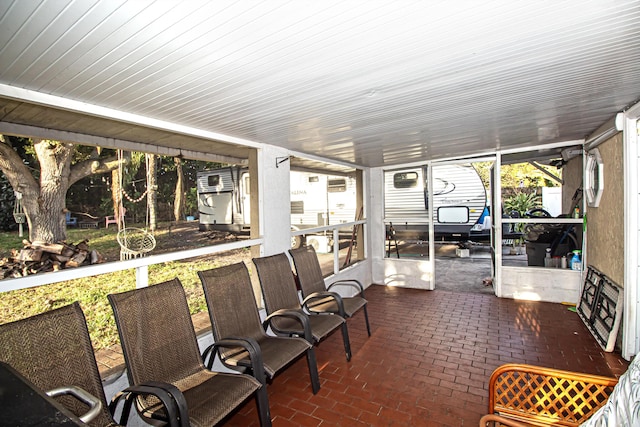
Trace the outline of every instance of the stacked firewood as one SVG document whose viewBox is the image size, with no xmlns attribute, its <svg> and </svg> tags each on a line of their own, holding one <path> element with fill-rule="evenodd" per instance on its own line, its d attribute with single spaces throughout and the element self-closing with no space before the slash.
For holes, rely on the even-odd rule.
<svg viewBox="0 0 640 427">
<path fill-rule="evenodd" d="M 57 271 L 61 269 L 78 267 L 82 265 L 87 265 L 100 263 L 105 261 L 103 257 L 95 250 L 91 250 L 88 245 L 88 240 L 81 241 L 77 244 L 69 244 L 65 242 L 49 243 L 38 241 L 29 242 L 28 240 L 23 240 L 24 247 L 20 250 L 12 250 L 12 255 L 11 257 L 0 260 L 0 270 L 2 278 L 15 277 L 21 277 L 42 272 Z"/>
</svg>

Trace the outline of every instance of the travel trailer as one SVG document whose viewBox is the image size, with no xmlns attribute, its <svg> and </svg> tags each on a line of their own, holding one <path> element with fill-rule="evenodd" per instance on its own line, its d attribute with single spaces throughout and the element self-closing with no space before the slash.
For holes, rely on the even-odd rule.
<svg viewBox="0 0 640 427">
<path fill-rule="evenodd" d="M 290 179 L 291 209 L 291 228 L 296 231 L 316 227 L 345 223 L 354 221 L 356 208 L 356 186 L 354 177 L 342 176 L 331 176 L 311 172 L 291 171 Z M 239 233 L 248 233 L 250 228 L 250 213 L 249 202 L 250 196 L 249 173 L 247 168 L 233 166 L 197 172 L 197 184 L 200 230 L 218 230 Z M 314 242 L 306 242 L 314 245 L 318 251 L 330 252 L 331 238 L 313 235 Z M 292 240 L 292 248 L 302 245 L 303 236 L 295 236 Z"/>
<path fill-rule="evenodd" d="M 483 221 L 488 212 L 486 190 L 482 181 L 476 170 L 469 164 L 454 164 L 433 166 L 433 218 L 436 240 L 463 242 L 477 240 L 488 240 L 488 230 L 483 230 Z M 428 240 L 429 233 L 427 165 L 399 170 L 386 171 L 384 178 L 384 202 L 385 222 L 388 226 L 392 223 L 397 237 L 405 239 Z"/>
</svg>

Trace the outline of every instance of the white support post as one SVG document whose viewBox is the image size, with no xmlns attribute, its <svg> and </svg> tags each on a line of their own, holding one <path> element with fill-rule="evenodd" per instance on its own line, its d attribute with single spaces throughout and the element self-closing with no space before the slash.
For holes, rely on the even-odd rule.
<svg viewBox="0 0 640 427">
<path fill-rule="evenodd" d="M 147 287 L 149 284 L 148 265 L 145 265 L 135 268 L 136 272 L 136 287 L 137 289 Z"/>
<path fill-rule="evenodd" d="M 291 248 L 290 167 L 290 161 L 282 161 L 289 158 L 289 151 L 277 147 L 266 145 L 260 152 L 257 160 L 260 171 L 260 197 L 261 209 L 260 214 L 262 218 L 261 233 L 264 239 L 263 254 L 270 255 L 284 252 Z"/>
<path fill-rule="evenodd" d="M 493 232 L 492 236 L 496 239 L 492 242 L 494 254 L 494 272 L 493 283 L 495 295 L 502 298 L 502 210 L 502 203 L 501 170 L 501 153 L 497 152 L 495 157 L 493 181 L 493 186 L 492 191 L 494 196 L 492 202 L 491 211 Z"/>
<path fill-rule="evenodd" d="M 338 274 L 340 270 L 339 249 L 340 251 L 339 244 L 339 230 L 334 228 L 333 233 L 333 239 L 334 245 L 333 243 L 334 263 L 334 274 Z"/>
<path fill-rule="evenodd" d="M 434 207 L 433 164 L 428 162 L 427 171 L 427 177 L 428 207 L 429 229 L 429 259 L 431 275 L 431 279 L 427 286 L 427 290 L 435 290 L 436 265 L 435 260 L 436 262 L 435 235 L 435 225 L 433 220 L 434 216 Z"/>
<path fill-rule="evenodd" d="M 638 257 L 640 253 L 640 225 L 638 215 L 638 209 L 640 205 L 640 194 L 638 168 L 640 164 L 638 145 L 640 138 L 638 134 L 638 122 L 640 118 L 640 104 L 637 104 L 624 113 L 623 135 L 624 183 L 624 256 L 625 260 L 624 275 L 624 299 L 622 345 L 622 356 L 628 361 L 635 355 L 640 353 L 640 315 L 640 285 L 639 280 L 640 261 Z"/>
</svg>

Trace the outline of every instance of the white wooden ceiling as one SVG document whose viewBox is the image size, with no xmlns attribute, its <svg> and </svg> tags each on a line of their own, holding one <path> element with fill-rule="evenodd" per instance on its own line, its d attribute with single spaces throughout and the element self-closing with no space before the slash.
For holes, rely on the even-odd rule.
<svg viewBox="0 0 640 427">
<path fill-rule="evenodd" d="M 265 143 L 346 163 L 367 166 L 381 166 L 489 152 L 497 148 L 516 148 L 584 138 L 617 112 L 640 98 L 640 1 L 601 1 L 374 1 L 252 1 L 0 0 L 0 122 L 82 133 L 213 152 L 243 158 L 247 153 L 236 142 Z"/>
</svg>

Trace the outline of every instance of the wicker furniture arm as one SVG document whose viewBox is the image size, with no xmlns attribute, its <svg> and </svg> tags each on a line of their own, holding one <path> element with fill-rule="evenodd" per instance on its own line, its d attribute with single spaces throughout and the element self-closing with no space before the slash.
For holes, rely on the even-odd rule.
<svg viewBox="0 0 640 427">
<path fill-rule="evenodd" d="M 578 426 L 594 414 L 601 406 L 605 404 L 618 380 L 613 378 L 520 364 L 506 364 L 496 369 L 490 377 L 489 388 L 489 415 L 498 414 L 481 420 L 481 424 L 499 419 L 501 423 L 508 424 L 506 419 L 537 426 Z"/>
<path fill-rule="evenodd" d="M 482 417 L 479 424 L 481 427 L 494 426 L 500 426 L 502 425 L 510 427 L 530 427 L 530 425 L 521 423 L 517 421 L 494 414 L 487 414 Z"/>
</svg>

